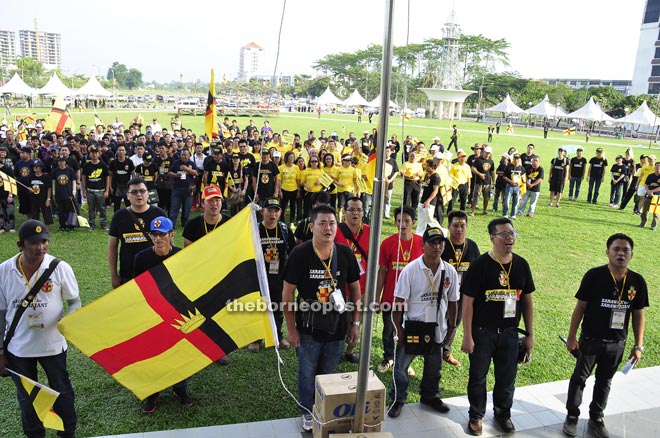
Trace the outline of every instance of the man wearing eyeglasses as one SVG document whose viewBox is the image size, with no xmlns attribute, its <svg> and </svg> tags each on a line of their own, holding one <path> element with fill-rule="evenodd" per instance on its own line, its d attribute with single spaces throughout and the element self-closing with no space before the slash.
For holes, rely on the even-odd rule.
<svg viewBox="0 0 660 438">
<path fill-rule="evenodd" d="M 505 433 L 512 433 L 516 430 L 510 418 L 517 370 L 518 344 L 517 329 L 522 315 L 528 335 L 522 340 L 526 351 L 531 352 L 533 345 L 533 308 L 531 294 L 535 289 L 530 267 L 525 259 L 513 252 L 517 235 L 509 218 L 502 217 L 492 220 L 488 226 L 492 249 L 472 262 L 462 280 L 461 289 L 463 296 L 463 320 L 464 334 L 462 350 L 469 355 L 470 365 L 468 385 L 469 414 L 468 433 L 478 436 L 482 434 L 482 420 L 486 411 L 486 380 L 492 359 L 495 369 L 495 384 L 493 392 L 494 416 L 496 425 Z"/>
<path fill-rule="evenodd" d="M 152 245 L 151 240 L 148 236 L 149 226 L 152 220 L 159 216 L 167 216 L 164 210 L 154 205 L 148 204 L 148 191 L 143 178 L 132 178 L 127 185 L 127 195 L 131 205 L 116 212 L 113 216 L 109 228 L 108 251 L 108 258 L 112 287 L 116 288 L 132 279 L 134 269 L 133 262 L 136 254 Z M 119 271 L 117 265 L 119 255 Z"/>
<path fill-rule="evenodd" d="M 578 300 L 572 315 L 566 346 L 569 352 L 578 352 L 576 365 L 569 383 L 566 405 L 567 415 L 562 431 L 569 436 L 576 436 L 581 403 L 586 380 L 597 365 L 592 401 L 589 406 L 589 419 L 587 429 L 592 435 L 600 438 L 609 436 L 603 418 L 612 379 L 623 357 L 630 319 L 631 315 L 635 342 L 628 357 L 635 364 L 641 360 L 644 349 L 643 342 L 645 324 L 644 308 L 649 306 L 646 282 L 641 275 L 628 269 L 628 265 L 633 255 L 633 239 L 624 234 L 618 233 L 609 237 L 606 243 L 608 264 L 587 271 L 575 296 Z M 579 342 L 576 336 L 579 323 L 582 322 Z"/>
</svg>

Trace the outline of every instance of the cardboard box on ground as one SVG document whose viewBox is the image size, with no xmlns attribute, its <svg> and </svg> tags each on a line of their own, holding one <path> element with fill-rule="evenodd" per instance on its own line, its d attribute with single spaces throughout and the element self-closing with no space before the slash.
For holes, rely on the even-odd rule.
<svg viewBox="0 0 660 438">
<path fill-rule="evenodd" d="M 314 415 L 320 422 L 314 421 L 313 438 L 329 438 L 330 434 L 350 432 L 352 427 L 355 414 L 356 393 L 358 376 L 357 372 L 321 375 L 316 377 L 315 386 L 315 396 Z M 381 432 L 380 424 L 384 419 L 386 400 L 385 386 L 370 370 L 368 381 L 365 410 L 365 426 L 368 432 Z"/>
</svg>

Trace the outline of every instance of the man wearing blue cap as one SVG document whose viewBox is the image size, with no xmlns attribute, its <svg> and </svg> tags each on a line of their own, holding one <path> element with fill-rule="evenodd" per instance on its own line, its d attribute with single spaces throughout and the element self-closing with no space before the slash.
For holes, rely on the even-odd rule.
<svg viewBox="0 0 660 438">
<path fill-rule="evenodd" d="M 172 221 L 168 218 L 164 216 L 158 216 L 151 221 L 150 228 L 150 237 L 154 246 L 144 249 L 135 255 L 133 266 L 133 278 L 158 265 L 171 256 L 182 249 L 173 245 L 174 233 L 174 227 Z M 173 396 L 180 401 L 183 406 L 192 406 L 192 400 L 188 394 L 187 389 L 187 378 L 173 386 Z M 151 395 L 144 400 L 142 410 L 143 414 L 150 414 L 155 412 L 160 395 L 157 393 Z"/>
</svg>

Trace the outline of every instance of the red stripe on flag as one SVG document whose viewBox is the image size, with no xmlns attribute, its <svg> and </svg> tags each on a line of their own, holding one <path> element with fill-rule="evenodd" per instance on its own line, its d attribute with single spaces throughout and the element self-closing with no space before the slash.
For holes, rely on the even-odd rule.
<svg viewBox="0 0 660 438">
<path fill-rule="evenodd" d="M 180 313 L 163 297 L 156 282 L 148 271 L 136 278 L 135 282 L 140 289 L 148 304 L 157 314 L 163 318 L 163 322 L 123 342 L 93 354 L 91 358 L 105 368 L 111 375 L 132 364 L 158 355 L 166 351 L 184 338 L 212 361 L 216 360 L 225 355 L 224 351 L 216 344 L 202 331 L 197 329 L 187 335 L 169 324 L 175 324 L 175 319 L 182 320 Z"/>
<path fill-rule="evenodd" d="M 56 128 L 56 132 L 59 133 L 60 133 L 63 131 L 68 119 L 68 116 L 64 115 L 62 115 L 58 121 Z"/>
</svg>

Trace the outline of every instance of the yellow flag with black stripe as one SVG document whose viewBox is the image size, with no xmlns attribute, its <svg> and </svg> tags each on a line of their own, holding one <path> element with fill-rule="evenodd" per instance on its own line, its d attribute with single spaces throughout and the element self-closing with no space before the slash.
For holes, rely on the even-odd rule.
<svg viewBox="0 0 660 438">
<path fill-rule="evenodd" d="M 60 431 L 64 431 L 63 421 L 59 415 L 53 411 L 53 406 L 60 393 L 23 375 L 7 369 L 19 378 L 23 388 L 31 402 L 38 417 L 42 422 L 45 428 L 53 429 Z"/>
<path fill-rule="evenodd" d="M 142 399 L 189 377 L 233 350 L 264 338 L 267 347 L 276 345 L 276 333 L 254 208 L 245 208 L 227 222 L 150 270 L 79 310 L 64 317 L 57 326 L 65 337 L 100 365 L 120 383 Z M 223 258 L 209 257 L 223 247 Z"/>
</svg>

